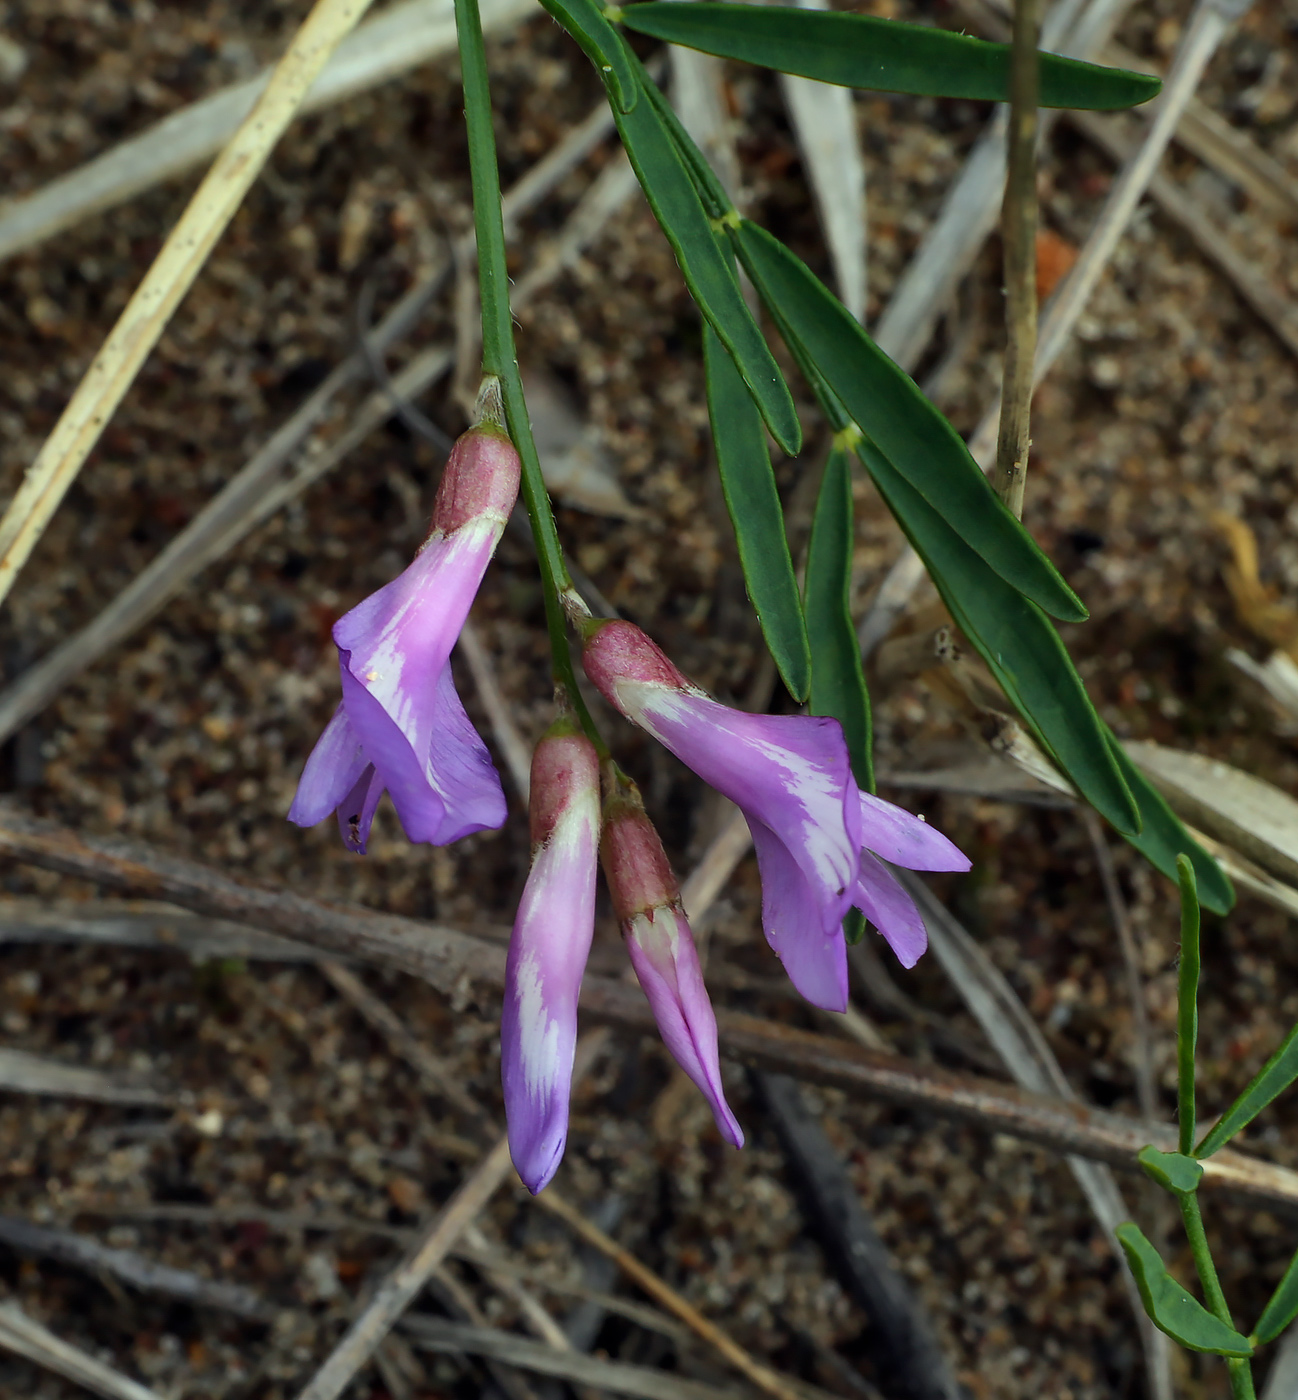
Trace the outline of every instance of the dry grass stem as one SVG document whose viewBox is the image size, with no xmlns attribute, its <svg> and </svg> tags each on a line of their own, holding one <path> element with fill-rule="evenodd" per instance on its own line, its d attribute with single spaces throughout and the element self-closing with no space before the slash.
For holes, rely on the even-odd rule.
<svg viewBox="0 0 1298 1400">
<path fill-rule="evenodd" d="M 169 1096 L 156 1085 L 128 1075 L 68 1064 L 26 1051 L 5 1047 L 0 1049 L 0 1088 L 7 1092 L 44 1096 L 67 1097 L 105 1103 L 140 1106 L 161 1106 L 169 1103 Z"/>
<path fill-rule="evenodd" d="M 191 169 L 216 154 L 244 120 L 269 78 L 269 70 L 182 108 L 137 135 L 128 138 L 83 165 L 5 206 L 0 213 L 0 262 Z M 358 27 L 343 40 L 296 110 L 299 116 L 327 108 L 456 49 L 452 0 L 408 0 L 391 6 Z M 486 31 L 509 27 L 536 11 L 531 0 L 482 0 L 483 22 Z"/>
<path fill-rule="evenodd" d="M 334 49 L 366 11 L 371 0 L 318 0 L 272 73 L 267 86 L 203 180 L 101 348 L 27 474 L 0 523 L 0 602 L 4 598 L 131 384 Z"/>
<path fill-rule="evenodd" d="M 332 904 L 235 879 L 211 867 L 132 842 L 88 838 L 0 803 L 0 855 L 136 894 L 168 899 L 200 912 L 276 931 L 292 930 L 298 940 L 419 976 L 447 995 L 461 995 L 474 984 L 503 987 L 504 949 L 444 925 L 410 920 L 353 906 Z M 1054 1150 L 1091 1157 L 1129 1168 L 1151 1135 L 1144 1122 L 1062 1101 L 1058 1097 L 1017 1092 L 989 1080 L 945 1072 L 892 1055 L 877 1055 L 852 1044 L 722 1009 L 717 1015 L 722 1050 L 729 1058 L 863 1096 L 880 1097 L 1044 1144 Z M 1205 1187 L 1218 1186 L 1288 1210 L 1298 1209 L 1298 1173 L 1224 1148 L 1205 1164 Z M 583 983 L 582 1009 L 604 1022 L 636 1035 L 655 1028 L 645 999 L 623 983 L 591 975 Z M 1169 1128 L 1165 1138 L 1153 1133 L 1156 1143 L 1175 1141 Z"/>
<path fill-rule="evenodd" d="M 86 1353 L 68 1344 L 26 1314 L 13 1302 L 0 1303 L 0 1347 L 22 1356 L 37 1365 L 110 1400 L 163 1400 L 157 1392 L 133 1381 Z"/>
<path fill-rule="evenodd" d="M 449 254 L 407 291 L 367 337 L 367 343 L 342 361 L 294 414 L 146 568 L 89 623 L 0 692 L 0 742 L 46 706 L 69 681 L 153 617 L 200 572 L 235 547 L 246 535 L 332 470 L 391 415 L 393 395 L 404 402 L 420 395 L 453 364 L 453 351 L 436 345 L 420 352 L 352 414 L 346 431 L 315 453 L 304 449 L 312 432 L 323 422 L 341 391 L 366 376 L 369 354 L 379 355 L 408 334 L 444 282 L 452 264 Z M 624 156 L 619 156 L 596 178 L 553 243 L 541 248 L 534 269 L 513 292 L 512 303 L 520 307 L 550 283 L 600 232 L 637 186 Z M 502 205 L 507 231 L 561 181 L 607 135 L 607 107 L 592 113 L 505 194 Z"/>
<path fill-rule="evenodd" d="M 1216 0 L 1199 0 L 1179 47 L 1154 117 L 1142 143 L 1113 186 L 1104 207 L 1075 264 L 1051 302 L 1039 328 L 1032 385 L 1038 385 L 1056 359 L 1156 171 L 1181 112 L 1190 99 L 1205 68 L 1240 11 L 1238 4 L 1229 14 Z M 866 658 L 891 630 L 925 573 L 915 551 L 908 546 L 892 565 L 857 632 Z M 988 409 L 969 443 L 971 453 L 985 469 L 991 463 L 1000 417 L 1000 400 Z M 901 338 L 906 323 L 900 321 L 894 334 Z M 967 198 L 976 198 L 972 187 Z"/>
<path fill-rule="evenodd" d="M 1037 166 L 1040 0 L 1016 0 L 1014 13 L 1010 111 L 1007 132 L 1008 166 L 1002 218 L 1002 237 L 1007 333 L 996 465 L 996 490 L 1014 517 L 1021 519 L 1030 445 L 1030 414 L 1037 333 L 1036 246 L 1038 215 L 1036 182 Z"/>
<path fill-rule="evenodd" d="M 586 1217 L 581 1211 L 551 1189 L 536 1198 L 539 1205 L 564 1222 L 575 1234 L 616 1263 L 624 1274 L 664 1309 L 679 1319 L 763 1392 L 780 1400 L 799 1400 L 798 1394 L 785 1379 L 757 1360 L 722 1329 L 705 1317 L 662 1279 Z"/>
<path fill-rule="evenodd" d="M 575 1351 L 562 1352 L 499 1329 L 468 1326 L 422 1315 L 408 1316 L 401 1326 L 416 1345 L 437 1352 L 474 1354 L 493 1358 L 545 1375 L 593 1386 L 613 1394 L 638 1397 L 642 1400 L 742 1400 L 743 1392 L 692 1381 L 679 1375 L 645 1367 L 598 1359 Z"/>
<path fill-rule="evenodd" d="M 501 1138 L 426 1228 L 394 1270 L 386 1277 L 359 1318 L 355 1320 L 324 1365 L 300 1393 L 299 1400 L 334 1400 L 343 1393 L 399 1318 L 426 1285 L 434 1270 L 441 1264 L 467 1224 L 473 1220 L 512 1172 L 507 1139 Z"/>
<path fill-rule="evenodd" d="M 1101 821 L 1091 808 L 1083 807 L 1082 818 L 1094 851 L 1112 921 L 1119 938 L 1127 981 L 1132 1015 L 1132 1060 L 1138 1100 L 1143 1115 L 1151 1124 L 1159 1118 L 1152 1049 L 1152 1038 L 1138 950 L 1125 901 L 1118 883 L 1117 872 Z"/>
<path fill-rule="evenodd" d="M 108 1246 L 71 1231 L 40 1226 L 0 1214 L 0 1241 L 22 1255 L 48 1257 L 96 1276 L 106 1272 L 139 1290 L 179 1300 L 195 1306 L 213 1308 L 264 1324 L 273 1321 L 276 1311 L 268 1302 L 244 1287 L 203 1278 L 195 1273 L 154 1262 L 134 1252 Z"/>
<path fill-rule="evenodd" d="M 1023 1089 L 1058 1095 L 1064 1102 L 1077 1102 L 1077 1097 L 1040 1029 L 1009 984 L 982 948 L 938 901 L 921 878 L 901 870 L 898 877 L 915 900 L 929 933 L 929 947 L 1015 1080 Z M 1066 1160 L 1111 1248 L 1116 1228 L 1131 1217 L 1109 1166 L 1072 1154 Z M 1124 1257 L 1118 1258 L 1144 1351 L 1150 1391 L 1155 1400 L 1173 1400 L 1168 1340 L 1150 1321 Z"/>
</svg>

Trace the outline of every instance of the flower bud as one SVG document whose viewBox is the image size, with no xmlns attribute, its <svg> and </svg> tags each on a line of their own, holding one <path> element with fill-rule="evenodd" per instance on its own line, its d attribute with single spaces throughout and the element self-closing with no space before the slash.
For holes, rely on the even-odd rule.
<svg viewBox="0 0 1298 1400">
<path fill-rule="evenodd" d="M 501 1033 L 502 1078 L 511 1156 L 522 1180 L 535 1195 L 554 1176 L 566 1145 L 579 990 L 593 936 L 596 869 L 600 821 L 598 760 L 592 744 L 567 717 L 559 718 L 537 745 L 531 769 L 532 865 L 518 909 L 508 953 Z"/>
<path fill-rule="evenodd" d="M 725 1100 L 721 1082 L 716 1021 L 704 981 L 691 929 L 681 903 L 679 890 L 657 832 L 644 810 L 636 786 L 608 764 L 605 771 L 606 796 L 600 856 L 632 965 L 651 1007 L 663 1039 L 673 1057 L 709 1101 L 720 1133 L 737 1148 L 743 1146 L 743 1132 Z"/>
</svg>

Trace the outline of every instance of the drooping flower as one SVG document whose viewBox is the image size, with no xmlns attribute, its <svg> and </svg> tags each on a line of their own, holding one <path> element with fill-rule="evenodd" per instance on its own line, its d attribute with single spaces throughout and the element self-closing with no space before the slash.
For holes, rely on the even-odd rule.
<svg viewBox="0 0 1298 1400">
<path fill-rule="evenodd" d="M 448 459 L 436 498 L 430 534 L 407 570 L 338 619 L 332 630 L 340 661 L 342 701 L 307 761 L 288 818 L 306 828 L 335 812 L 346 847 L 363 855 L 375 811 L 385 788 L 390 794 L 405 833 L 410 841 L 444 845 L 475 831 L 500 827 L 507 813 L 504 795 L 489 753 L 466 714 L 454 687 L 449 657 L 516 498 L 519 484 L 519 459 L 488 393 L 482 395 L 488 417 L 459 437 Z"/>
<path fill-rule="evenodd" d="M 578 994 L 593 935 L 595 888 L 600 826 L 599 771 L 595 748 L 570 719 L 561 716 L 537 745 L 532 761 L 530 811 L 533 860 L 516 917 L 508 953 L 501 1033 L 502 1079 L 511 1157 L 522 1180 L 534 1195 L 546 1186 L 559 1166 L 566 1142 L 577 1022 Z"/>
<path fill-rule="evenodd" d="M 755 715 L 722 706 L 690 682 L 640 629 L 624 621 L 594 622 L 585 627 L 583 662 L 589 678 L 624 716 L 640 725 L 708 783 L 741 807 L 752 834 L 762 882 L 764 933 L 798 990 L 811 1002 L 828 1010 L 846 1009 L 848 988 L 843 918 L 854 905 L 875 925 L 905 967 L 913 966 L 928 944 L 919 910 L 884 862 L 919 870 L 967 870 L 971 862 L 941 833 L 899 807 L 860 790 L 852 777 L 846 744 L 838 721 L 828 717 Z"/>
<path fill-rule="evenodd" d="M 716 1020 L 705 985 L 694 940 L 681 900 L 680 893 L 657 832 L 645 812 L 635 785 L 606 763 L 604 821 L 601 843 L 602 863 L 632 965 L 669 1051 L 709 1102 L 720 1133 L 737 1148 L 743 1147 L 744 1135 L 726 1101 L 721 1082 Z"/>
</svg>

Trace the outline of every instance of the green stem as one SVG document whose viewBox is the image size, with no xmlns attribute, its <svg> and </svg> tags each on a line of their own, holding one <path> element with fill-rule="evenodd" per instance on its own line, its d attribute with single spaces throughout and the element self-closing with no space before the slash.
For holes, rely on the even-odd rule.
<svg viewBox="0 0 1298 1400">
<path fill-rule="evenodd" d="M 530 426 L 514 342 L 499 177 L 482 28 L 477 0 L 454 0 L 463 85 L 479 268 L 484 374 L 495 374 L 501 382 L 507 425 L 521 461 L 522 492 L 533 533 L 541 577 L 555 680 L 566 692 L 584 730 L 602 756 L 608 752 L 580 693 L 573 665 L 561 595 L 572 587 Z"/>
<path fill-rule="evenodd" d="M 1200 915 L 1193 867 L 1184 855 L 1178 855 L 1177 862 L 1181 893 L 1181 941 L 1178 983 L 1177 1040 L 1179 1149 L 1183 1155 L 1193 1155 L 1196 1124 L 1195 1079 L 1195 1055 L 1197 1036 L 1197 993 L 1200 974 Z"/>
<path fill-rule="evenodd" d="M 1213 1261 L 1197 1196 L 1191 1192 L 1178 1196 L 1185 1229 L 1207 1304 L 1214 1315 L 1233 1330 L 1234 1324 Z M 1227 1360 L 1233 1400 L 1256 1400 L 1250 1363 L 1245 1359 L 1234 1358 Z"/>
</svg>

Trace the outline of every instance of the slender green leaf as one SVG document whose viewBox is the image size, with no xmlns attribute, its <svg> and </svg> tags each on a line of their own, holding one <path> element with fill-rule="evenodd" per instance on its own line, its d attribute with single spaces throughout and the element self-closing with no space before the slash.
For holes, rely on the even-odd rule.
<svg viewBox="0 0 1298 1400">
<path fill-rule="evenodd" d="M 1290 1324 L 1298 1314 L 1298 1254 L 1296 1254 L 1264 1310 L 1254 1330 L 1254 1339 L 1257 1344 L 1266 1344 L 1276 1339 Z"/>
<path fill-rule="evenodd" d="M 640 64 L 642 86 L 677 150 L 695 186 L 705 210 L 713 220 L 719 220 L 733 211 L 733 203 L 717 175 L 686 129 L 664 93 Z"/>
<path fill-rule="evenodd" d="M 1166 1189 L 1178 1195 L 1189 1194 L 1196 1191 L 1203 1174 L 1203 1168 L 1194 1158 L 1178 1153 L 1169 1153 L 1147 1145 L 1138 1153 L 1138 1160 L 1148 1176 Z"/>
<path fill-rule="evenodd" d="M 576 42 L 601 74 L 611 91 L 616 108 L 625 113 L 635 108 L 640 94 L 640 85 L 634 62 L 628 54 L 621 36 L 605 16 L 603 6 L 592 0 L 541 0 L 543 7 Z"/>
<path fill-rule="evenodd" d="M 810 713 L 838 718 L 843 727 L 856 780 L 863 789 L 874 791 L 870 703 L 849 606 L 851 567 L 854 542 L 850 460 L 846 451 L 836 446 L 827 460 L 815 510 L 807 558 L 805 602 L 808 635 L 811 648 Z"/>
<path fill-rule="evenodd" d="M 1176 861 L 1178 854 L 1186 854 L 1193 864 L 1200 901 L 1204 907 L 1220 915 L 1228 914 L 1236 898 L 1232 885 L 1216 860 L 1195 841 L 1161 795 L 1131 760 L 1118 740 L 1106 729 L 1111 751 L 1115 761 L 1140 810 L 1141 828 L 1137 835 L 1124 834 L 1129 842 L 1158 870 L 1172 880 L 1178 880 Z"/>
<path fill-rule="evenodd" d="M 768 452 L 765 429 L 752 398 L 715 333 L 704 324 L 704 354 L 708 401 L 720 479 L 735 535 L 747 589 L 768 646 L 787 688 L 797 701 L 806 700 L 811 682 L 811 659 L 803 613 L 784 526 L 783 513 Z"/>
<path fill-rule="evenodd" d="M 801 448 L 801 430 L 792 398 L 768 345 L 742 297 L 736 275 L 720 249 L 694 183 L 652 101 L 642 101 L 631 112 L 613 111 L 621 139 L 649 202 L 675 254 L 692 297 L 730 355 L 778 445 L 791 457 Z"/>
<path fill-rule="evenodd" d="M 842 86 L 926 95 L 1009 101 L 1010 45 L 987 42 L 946 30 L 854 14 L 787 7 L 754 8 L 741 4 L 697 3 L 679 7 L 671 3 L 650 3 L 630 5 L 621 15 L 628 28 L 670 42 Z M 1107 111 L 1134 106 L 1155 96 L 1161 87 L 1157 78 L 1042 53 L 1040 67 L 1040 105 Z"/>
<path fill-rule="evenodd" d="M 1147 1313 L 1157 1327 L 1189 1349 L 1228 1357 L 1247 1358 L 1253 1354 L 1249 1340 L 1210 1312 L 1170 1275 L 1157 1251 L 1134 1223 L 1128 1222 L 1118 1228 L 1116 1235 L 1125 1252 Z"/>
<path fill-rule="evenodd" d="M 1195 1157 L 1203 1158 L 1212 1155 L 1247 1125 L 1266 1107 L 1298 1078 L 1298 1026 L 1295 1026 L 1248 1086 L 1196 1148 Z"/>
<path fill-rule="evenodd" d="M 1187 1154 L 1193 1152 L 1196 1124 L 1195 1082 L 1195 1059 L 1198 1029 L 1197 996 L 1201 967 L 1200 944 L 1200 906 L 1193 867 L 1187 856 L 1178 853 L 1176 861 L 1181 903 L 1181 936 L 1178 978 L 1177 1042 L 1178 1096 L 1178 1129 L 1180 1153 Z"/>
<path fill-rule="evenodd" d="M 953 530 L 1005 580 L 1052 615 L 1070 620 L 1084 620 L 1086 610 L 1018 520 L 1005 508 L 954 429 L 911 380 L 871 339 L 840 303 L 793 253 L 758 226 L 743 220 L 735 235 L 740 257 L 763 298 L 801 346 L 848 413 L 904 479 Z"/>
<path fill-rule="evenodd" d="M 1084 797 L 1123 834 L 1138 830 L 1138 809 L 1116 765 L 1107 740 L 1107 730 L 1095 712 L 1062 642 L 1043 612 L 996 573 L 956 533 L 874 445 L 864 440 L 857 448 L 863 462 L 888 505 L 919 554 L 953 618 L 979 652 L 1010 699 Z"/>
</svg>

